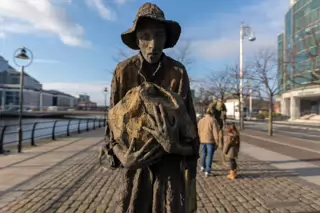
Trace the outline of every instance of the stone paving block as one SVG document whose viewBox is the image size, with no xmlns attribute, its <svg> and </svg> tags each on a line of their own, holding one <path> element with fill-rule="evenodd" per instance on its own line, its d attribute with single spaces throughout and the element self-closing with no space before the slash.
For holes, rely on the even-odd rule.
<svg viewBox="0 0 320 213">
<path fill-rule="evenodd" d="M 213 172 L 214 176 L 209 177 L 205 177 L 203 172 L 199 172 L 197 178 L 197 192 L 198 212 L 214 213 L 217 212 L 229 212 L 233 213 L 242 212 L 257 213 L 262 212 L 308 212 L 320 210 L 320 191 L 306 184 L 302 181 L 297 181 L 297 177 L 285 171 L 280 171 L 266 163 L 258 161 L 248 156 L 241 155 L 239 161 L 239 179 L 234 181 L 228 180 L 226 176 L 229 170 L 216 159 L 213 165 Z M 13 191 L 3 195 L 0 199 L 0 203 L 4 203 L 4 207 L 0 208 L 0 212 L 33 212 L 39 213 L 58 212 L 64 213 L 71 212 L 102 212 L 110 212 L 117 204 L 115 199 L 117 190 L 119 185 L 118 181 L 120 176 L 119 170 L 102 170 L 97 164 L 97 146 L 85 152 L 83 152 L 58 165 L 51 168 L 43 174 L 18 187 Z M 217 159 L 220 154 L 215 154 Z"/>
</svg>

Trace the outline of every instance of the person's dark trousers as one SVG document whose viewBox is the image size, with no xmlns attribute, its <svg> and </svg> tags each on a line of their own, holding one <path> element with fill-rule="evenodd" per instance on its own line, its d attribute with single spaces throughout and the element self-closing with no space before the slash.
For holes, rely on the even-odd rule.
<svg viewBox="0 0 320 213">
<path fill-rule="evenodd" d="M 212 163 L 215 150 L 216 146 L 215 144 L 201 144 L 202 146 L 202 166 L 205 170 L 207 173 L 211 173 Z"/>
<path fill-rule="evenodd" d="M 232 171 L 233 169 L 233 171 L 237 169 L 237 164 L 235 159 L 230 159 L 230 167 Z"/>
</svg>

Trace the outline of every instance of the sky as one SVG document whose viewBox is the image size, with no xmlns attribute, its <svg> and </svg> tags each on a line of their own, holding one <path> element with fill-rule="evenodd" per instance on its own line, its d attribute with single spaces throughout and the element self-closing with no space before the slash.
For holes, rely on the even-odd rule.
<svg viewBox="0 0 320 213">
<path fill-rule="evenodd" d="M 131 28 L 138 9 L 147 1 L 135 0 L 0 0 L 0 53 L 14 66 L 12 58 L 16 49 L 25 46 L 33 52 L 34 61 L 25 71 L 43 84 L 44 89 L 54 89 L 74 95 L 86 93 L 91 96 L 91 100 L 96 102 L 100 105 L 104 104 L 104 87 L 110 87 L 113 72 L 118 62 L 120 52 L 130 55 L 136 53 L 122 43 L 120 34 Z M 204 0 L 200 1 L 188 0 L 149 0 L 161 8 L 168 19 L 178 21 L 182 28 L 182 32 L 179 42 L 174 48 L 178 49 L 187 43 L 190 43 L 189 57 L 193 62 L 188 68 L 189 76 L 194 79 L 204 78 L 211 72 L 217 72 L 227 65 L 236 63 L 239 59 L 239 36 L 241 23 L 245 23 L 251 27 L 258 39 L 254 42 L 246 41 L 244 45 L 245 59 L 261 48 L 272 48 L 276 51 L 277 35 L 283 32 L 285 13 L 289 10 L 290 0 Z"/>
</svg>

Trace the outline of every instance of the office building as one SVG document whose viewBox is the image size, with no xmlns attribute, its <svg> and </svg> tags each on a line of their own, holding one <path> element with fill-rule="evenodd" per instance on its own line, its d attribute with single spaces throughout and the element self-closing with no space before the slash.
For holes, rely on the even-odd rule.
<svg viewBox="0 0 320 213">
<path fill-rule="evenodd" d="M 291 0 L 291 5 L 284 18 L 285 26 L 284 32 L 278 36 L 278 83 L 280 91 L 279 97 L 277 97 L 277 100 L 280 104 L 280 110 L 283 115 L 289 116 L 291 120 L 302 119 L 319 119 L 320 109 L 320 79 L 318 78 L 320 75 L 320 61 L 319 52 L 317 53 L 317 57 L 313 57 L 314 60 L 311 60 L 309 53 L 316 50 L 316 43 L 314 38 L 316 37 L 319 44 L 320 34 L 320 0 Z M 314 76 L 314 70 L 319 74 Z M 318 86 L 314 84 L 318 82 Z M 320 46 L 318 43 L 318 49 Z"/>
<path fill-rule="evenodd" d="M 45 109 L 51 106 L 56 106 L 62 108 L 73 108 L 77 102 L 75 97 L 71 95 L 58 91 L 54 90 L 43 90 L 41 83 L 27 73 L 25 73 L 24 78 L 24 104 L 23 102 L 24 109 Z M 19 107 L 20 99 L 19 90 L 20 92 L 20 72 L 16 71 L 12 66 L 10 66 L 7 60 L 0 56 L 0 109 L 3 110 L 17 109 Z"/>
</svg>

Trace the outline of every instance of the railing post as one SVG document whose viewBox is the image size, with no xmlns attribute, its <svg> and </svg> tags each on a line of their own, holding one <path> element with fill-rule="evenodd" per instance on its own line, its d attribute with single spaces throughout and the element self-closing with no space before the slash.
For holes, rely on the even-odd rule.
<svg viewBox="0 0 320 213">
<path fill-rule="evenodd" d="M 70 126 L 71 120 L 69 120 L 67 126 L 67 136 L 70 136 Z"/>
<path fill-rule="evenodd" d="M 89 131 L 89 123 L 90 119 L 87 119 L 87 122 L 86 131 Z"/>
<path fill-rule="evenodd" d="M 95 123 L 96 119 L 93 119 L 93 131 L 95 128 Z"/>
<path fill-rule="evenodd" d="M 56 120 L 53 125 L 52 134 L 52 140 L 55 140 L 55 133 L 56 123 L 59 121 Z"/>
<path fill-rule="evenodd" d="M 81 127 L 80 129 L 81 125 L 80 127 L 81 123 L 81 119 L 79 119 L 78 124 L 78 133 L 81 133 Z"/>
<path fill-rule="evenodd" d="M 37 124 L 37 123 L 36 121 L 33 125 L 31 135 L 31 146 L 35 146 L 35 141 L 34 138 L 35 140 L 34 134 L 35 136 L 35 131 Z"/>
<path fill-rule="evenodd" d="M 4 125 L 2 131 L 1 130 L 0 141 L 0 154 L 3 154 L 4 152 L 4 135 L 7 127 L 8 126 Z"/>
</svg>

